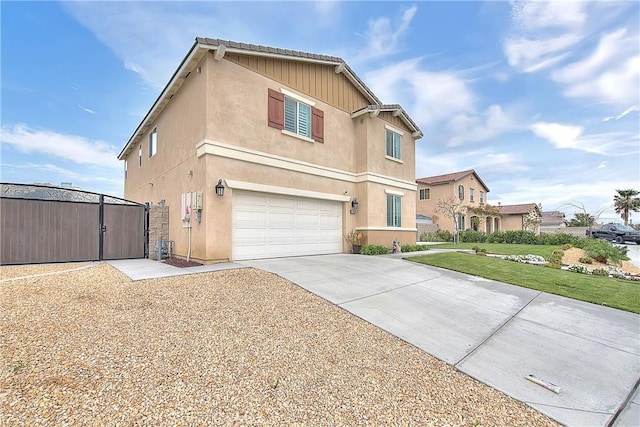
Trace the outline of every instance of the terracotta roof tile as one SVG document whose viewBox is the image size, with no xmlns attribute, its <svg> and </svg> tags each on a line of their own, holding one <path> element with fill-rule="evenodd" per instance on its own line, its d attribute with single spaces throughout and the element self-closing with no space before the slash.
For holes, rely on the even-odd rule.
<svg viewBox="0 0 640 427">
<path fill-rule="evenodd" d="M 537 208 L 537 204 L 533 203 L 529 203 L 525 204 L 505 205 L 497 206 L 501 214 L 526 214 Z"/>
</svg>

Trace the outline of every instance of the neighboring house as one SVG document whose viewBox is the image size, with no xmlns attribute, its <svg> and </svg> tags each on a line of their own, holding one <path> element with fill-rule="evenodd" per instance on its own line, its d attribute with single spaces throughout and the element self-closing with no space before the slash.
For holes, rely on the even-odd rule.
<svg viewBox="0 0 640 427">
<path fill-rule="evenodd" d="M 542 214 L 542 218 L 541 227 L 551 227 L 555 228 L 562 227 L 566 227 L 565 216 L 564 212 L 556 211 L 543 211 Z"/>
<path fill-rule="evenodd" d="M 501 219 L 501 231 L 507 231 L 511 230 L 515 231 L 524 230 L 531 231 L 537 234 L 540 234 L 540 224 L 542 216 L 539 206 L 535 203 L 528 203 L 526 204 L 504 205 L 499 205 L 498 207 Z"/>
<path fill-rule="evenodd" d="M 474 229 L 491 233 L 499 228 L 499 218 L 490 216 L 479 219 L 471 209 L 488 204 L 487 195 L 490 190 L 473 169 L 458 172 L 416 179 L 417 189 L 416 212 L 421 215 L 431 217 L 441 230 L 454 231 L 454 221 L 437 211 L 438 201 L 443 200 L 452 200 L 460 203 L 467 208 L 466 213 L 457 216 L 458 230 Z"/>
<path fill-rule="evenodd" d="M 174 254 L 207 263 L 231 260 L 348 252 L 351 248 L 343 236 L 352 229 L 366 231 L 368 243 L 391 246 L 394 239 L 411 245 L 416 239 L 415 141 L 424 135 L 400 105 L 384 105 L 341 58 L 214 39 L 197 38 L 170 80 L 122 150 L 118 158 L 124 161 L 125 198 L 141 202 L 165 202 L 169 207 L 169 239 L 174 240 Z M 224 190 L 223 196 L 216 195 L 216 190 Z"/>
</svg>

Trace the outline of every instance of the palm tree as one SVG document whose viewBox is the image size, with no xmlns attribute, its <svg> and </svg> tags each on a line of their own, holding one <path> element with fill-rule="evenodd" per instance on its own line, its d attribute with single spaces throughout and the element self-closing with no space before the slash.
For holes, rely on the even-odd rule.
<svg viewBox="0 0 640 427">
<path fill-rule="evenodd" d="M 614 204 L 615 212 L 621 214 L 621 218 L 624 220 L 624 224 L 628 226 L 628 220 L 630 211 L 636 212 L 640 211 L 640 197 L 636 197 L 640 194 L 639 190 L 629 189 L 627 190 L 616 190 L 617 193 L 614 197 Z"/>
</svg>

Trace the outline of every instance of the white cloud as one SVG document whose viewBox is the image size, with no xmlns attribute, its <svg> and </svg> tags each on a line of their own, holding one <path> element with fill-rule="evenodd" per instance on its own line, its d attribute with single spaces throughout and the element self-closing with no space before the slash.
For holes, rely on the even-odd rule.
<svg viewBox="0 0 640 427">
<path fill-rule="evenodd" d="M 95 114 L 95 111 L 91 109 L 81 106 L 83 105 L 78 105 L 78 109 L 79 108 L 84 111 L 90 114 Z"/>
<path fill-rule="evenodd" d="M 483 112 L 476 114 L 460 114 L 453 117 L 448 121 L 448 127 L 453 136 L 448 141 L 448 146 L 457 146 L 469 142 L 486 141 L 499 135 L 516 129 L 520 126 L 517 121 L 511 114 L 506 112 L 498 105 L 492 105 Z"/>
<path fill-rule="evenodd" d="M 625 110 L 621 113 L 615 116 L 612 116 L 606 117 L 601 121 L 606 122 L 613 120 L 619 120 L 623 118 L 629 114 L 633 112 L 640 111 L 640 106 L 638 105 L 633 105 Z"/>
<path fill-rule="evenodd" d="M 630 155 L 634 153 L 638 154 L 638 135 L 631 132 L 614 132 L 584 135 L 584 128 L 580 126 L 543 122 L 537 122 L 530 126 L 531 131 L 538 136 L 549 141 L 558 149 L 574 149 L 609 156 L 617 156 Z"/>
<path fill-rule="evenodd" d="M 466 81 L 455 72 L 440 72 L 428 71 L 420 68 L 420 58 L 414 58 L 368 72 L 365 77 L 368 84 L 383 102 L 400 102 L 411 112 L 412 117 L 422 124 L 429 125 L 446 120 L 455 115 L 462 113 L 474 113 L 475 94 L 468 88 Z"/>
<path fill-rule="evenodd" d="M 640 39 L 637 35 L 627 36 L 626 27 L 601 36 L 598 45 L 591 54 L 579 60 L 553 71 L 551 75 L 553 80 L 567 86 L 564 93 L 567 97 L 590 98 L 606 102 L 613 102 L 617 104 L 626 103 L 637 101 L 640 88 L 640 51 L 638 47 Z"/>
<path fill-rule="evenodd" d="M 86 164 L 102 166 L 113 168 L 122 168 L 121 162 L 117 159 L 118 152 L 116 147 L 103 141 L 92 141 L 79 136 L 60 134 L 52 131 L 31 129 L 24 124 L 18 124 L 14 126 L 2 128 L 1 140 L 3 144 L 8 144 L 20 152 L 40 154 L 73 162 L 79 164 Z"/>
<path fill-rule="evenodd" d="M 367 41 L 367 46 L 353 60 L 357 62 L 380 58 L 397 52 L 401 41 L 408 31 L 411 23 L 418 9 L 416 4 L 403 11 L 400 21 L 396 24 L 396 28 L 389 17 L 382 17 L 368 21 L 368 28 L 364 35 Z"/>
<path fill-rule="evenodd" d="M 608 166 L 608 162 L 604 161 L 600 163 L 597 167 L 597 169 L 603 169 L 607 167 Z"/>
<path fill-rule="evenodd" d="M 523 72 L 535 72 L 552 66 L 561 61 L 567 57 L 567 49 L 577 44 L 582 38 L 575 35 L 564 35 L 564 36 L 539 40 L 534 40 L 522 37 L 520 38 L 508 38 L 504 43 L 504 49 L 508 59 L 509 64 Z"/>
<path fill-rule="evenodd" d="M 534 30 L 551 27 L 578 28 L 582 27 L 587 19 L 586 8 L 585 2 L 575 0 L 571 1 L 514 1 L 511 3 L 512 7 L 512 22 L 519 28 L 526 30 Z"/>
</svg>

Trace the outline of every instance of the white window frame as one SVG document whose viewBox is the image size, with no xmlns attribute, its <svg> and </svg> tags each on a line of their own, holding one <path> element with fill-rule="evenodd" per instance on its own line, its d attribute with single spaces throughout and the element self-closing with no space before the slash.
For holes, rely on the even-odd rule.
<svg viewBox="0 0 640 427">
<path fill-rule="evenodd" d="M 138 166 L 141 167 L 142 165 L 142 144 L 139 144 L 138 160 Z"/>
<path fill-rule="evenodd" d="M 313 101 L 305 98 L 285 89 L 281 88 L 280 90 L 284 97 L 284 127 L 282 133 L 302 139 L 309 142 L 314 142 L 312 125 L 313 119 L 313 108 L 317 104 Z M 301 119 L 300 108 L 300 104 L 308 108 L 308 135 L 300 132 Z M 287 111 L 287 101 L 295 103 L 295 123 L 288 122 Z M 286 128 L 289 124 L 289 129 Z M 291 128 L 293 124 L 293 131 Z"/>
<path fill-rule="evenodd" d="M 419 199 L 422 200 L 426 200 L 430 199 L 430 188 L 424 188 L 419 190 Z"/>
<path fill-rule="evenodd" d="M 479 202 L 482 203 L 484 203 L 484 197 L 485 193 L 482 191 L 478 192 L 480 193 L 480 197 L 479 195 L 480 198 Z"/>
<path fill-rule="evenodd" d="M 149 158 L 153 157 L 157 152 L 158 139 L 157 138 L 157 128 L 156 126 L 149 134 Z"/>
<path fill-rule="evenodd" d="M 128 176 L 128 161 L 126 158 L 124 161 L 124 179 L 126 180 Z"/>
<path fill-rule="evenodd" d="M 399 228 L 402 227 L 402 199 L 403 197 L 401 193 L 386 191 L 387 213 L 387 227 Z"/>
<path fill-rule="evenodd" d="M 470 202 L 474 202 L 475 190 L 472 188 L 470 188 L 469 191 L 469 200 Z"/>
<path fill-rule="evenodd" d="M 390 160 L 402 161 L 402 140 L 403 132 L 400 131 L 387 125 L 384 126 L 386 130 L 385 135 L 386 156 L 385 157 Z M 391 146 L 389 143 L 389 135 L 393 136 L 392 137 Z"/>
<path fill-rule="evenodd" d="M 459 185 L 458 188 L 458 197 L 460 200 L 464 200 L 464 187 L 463 185 Z"/>
</svg>

